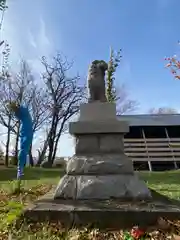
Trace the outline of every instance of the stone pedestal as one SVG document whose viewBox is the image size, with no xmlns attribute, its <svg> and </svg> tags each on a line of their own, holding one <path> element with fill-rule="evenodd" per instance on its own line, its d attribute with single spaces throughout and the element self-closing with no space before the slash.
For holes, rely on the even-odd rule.
<svg viewBox="0 0 180 240">
<path fill-rule="evenodd" d="M 83 104 L 80 109 L 80 116 L 79 121 L 70 123 L 69 130 L 70 134 L 74 135 L 76 139 L 75 154 L 67 163 L 67 174 L 61 179 L 54 196 L 55 199 L 75 199 L 79 200 L 90 199 L 99 199 L 104 200 L 113 198 L 124 199 L 151 199 L 151 194 L 145 183 L 139 179 L 133 170 L 133 162 L 124 153 L 123 136 L 130 130 L 126 122 L 121 122 L 116 119 L 116 104 L 95 102 L 96 103 Z"/>
</svg>

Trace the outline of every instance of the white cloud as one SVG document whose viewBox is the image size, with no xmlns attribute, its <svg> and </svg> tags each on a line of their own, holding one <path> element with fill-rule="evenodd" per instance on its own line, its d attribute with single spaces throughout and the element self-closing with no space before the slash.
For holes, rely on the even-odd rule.
<svg viewBox="0 0 180 240">
<path fill-rule="evenodd" d="M 53 51 L 52 45 L 48 35 L 47 30 L 46 24 L 42 16 L 39 19 L 38 29 L 37 31 L 38 33 L 29 30 L 28 33 L 29 38 L 28 39 L 30 46 L 32 46 L 34 48 L 31 50 L 35 52 L 31 58 L 28 58 L 28 62 L 32 68 L 36 73 L 41 72 L 42 72 L 43 68 L 42 64 L 41 63 L 41 57 L 44 56 L 49 56 Z"/>
<path fill-rule="evenodd" d="M 41 46 L 45 47 L 50 46 L 50 41 L 48 37 L 48 35 L 46 29 L 46 25 L 44 20 L 41 16 L 40 19 L 40 29 L 38 39 L 40 45 L 41 43 Z"/>
<path fill-rule="evenodd" d="M 14 1 L 11 7 L 11 4 L 8 9 L 5 13 L 5 16 L 3 24 L 2 38 L 7 40 L 11 46 L 11 60 L 17 63 L 17 58 L 21 57 L 31 61 L 39 59 L 43 55 L 47 55 L 47 56 L 53 52 L 53 48 L 51 42 L 52 37 L 53 35 L 47 27 L 49 18 L 43 16 L 43 7 L 46 7 L 43 3 L 37 6 L 34 12 L 30 11 L 33 7 L 34 4 L 31 2 L 25 3 L 25 1 L 17 1 L 15 5 Z"/>
<path fill-rule="evenodd" d="M 48 27 L 49 21 L 48 17 L 45 18 L 43 15 L 43 7 L 46 6 L 41 3 L 41 5 L 37 6 L 34 12 L 30 11 L 33 7 L 33 3 L 31 2 L 26 3 L 20 0 L 16 2 L 12 2 L 8 9 L 5 13 L 5 16 L 3 24 L 3 30 L 1 35 L 3 39 L 7 40 L 11 47 L 10 59 L 10 64 L 13 68 L 17 68 L 18 63 L 21 58 L 25 59 L 31 66 L 35 73 L 42 72 L 42 65 L 40 61 L 42 56 L 47 56 L 51 55 L 54 51 L 52 41 L 53 33 L 49 31 Z"/>
<path fill-rule="evenodd" d="M 38 31 L 37 35 L 36 32 L 31 30 L 28 31 L 28 41 L 31 46 L 36 49 L 35 56 L 36 54 L 36 58 L 37 58 L 43 55 L 49 55 L 53 50 L 51 46 L 52 46 L 51 42 L 49 38 L 47 30 L 46 23 L 42 16 L 38 19 L 38 28 L 37 33 Z"/>
<path fill-rule="evenodd" d="M 28 61 L 32 67 L 36 72 L 40 72 L 42 70 L 42 66 L 40 62 L 40 58 L 43 54 L 47 56 L 50 55 L 53 51 L 52 45 L 49 36 L 51 36 L 51 39 L 53 34 L 48 33 L 48 26 L 47 28 L 48 21 L 48 17 L 44 18 L 43 13 L 43 6 L 36 7 L 36 12 L 31 11 L 31 10 L 35 2 L 29 2 L 18 0 L 20 1 L 13 2 L 6 12 L 3 24 L 3 30 L 0 37 L 3 39 L 7 40 L 11 47 L 10 60 L 9 58 L 10 64 L 13 68 L 16 68 L 19 61 L 21 57 Z M 34 146 L 33 153 L 37 155 L 36 150 L 39 146 L 40 142 L 39 139 L 42 137 L 39 135 L 34 141 Z M 3 145 L 2 142 L 5 143 L 6 139 L 6 135 L 5 137 L 0 136 L 0 145 Z M 14 144 L 12 139 L 11 148 L 13 149 Z"/>
<path fill-rule="evenodd" d="M 37 45 L 33 35 L 31 31 L 28 31 L 29 41 L 30 45 L 35 48 L 37 49 Z"/>
</svg>

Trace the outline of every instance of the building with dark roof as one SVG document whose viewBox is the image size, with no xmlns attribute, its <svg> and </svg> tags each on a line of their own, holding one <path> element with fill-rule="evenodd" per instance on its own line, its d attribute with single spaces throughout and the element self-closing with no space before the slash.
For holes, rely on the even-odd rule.
<svg viewBox="0 0 180 240">
<path fill-rule="evenodd" d="M 176 169 L 180 168 L 180 114 L 172 114 L 152 115 L 123 115 L 118 117 L 120 121 L 126 121 L 129 123 L 130 129 L 129 133 L 126 134 L 124 138 L 124 144 L 125 152 L 133 161 L 134 166 L 135 170 L 143 170 L 158 171 L 165 170 Z"/>
</svg>

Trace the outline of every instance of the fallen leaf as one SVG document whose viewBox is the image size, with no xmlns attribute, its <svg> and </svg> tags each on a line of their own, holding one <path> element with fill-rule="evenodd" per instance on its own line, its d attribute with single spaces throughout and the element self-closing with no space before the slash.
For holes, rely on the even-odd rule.
<svg viewBox="0 0 180 240">
<path fill-rule="evenodd" d="M 173 236 L 172 240 L 180 240 L 180 236 L 178 235 L 173 235 Z"/>
<path fill-rule="evenodd" d="M 158 228 L 165 230 L 168 230 L 170 228 L 170 224 L 165 220 L 162 218 L 160 218 L 157 223 L 158 224 Z"/>
</svg>

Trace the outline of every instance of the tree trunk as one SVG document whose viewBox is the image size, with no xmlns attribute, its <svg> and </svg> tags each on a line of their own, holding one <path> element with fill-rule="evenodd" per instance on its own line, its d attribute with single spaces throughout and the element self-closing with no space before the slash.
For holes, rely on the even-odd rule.
<svg viewBox="0 0 180 240">
<path fill-rule="evenodd" d="M 32 167 L 34 166 L 34 163 L 32 153 L 32 143 L 29 150 L 29 162 Z"/>
<path fill-rule="evenodd" d="M 40 166 L 43 161 L 44 161 L 46 153 L 48 146 L 48 136 L 47 139 L 45 141 L 42 151 L 39 150 L 38 153 L 38 160 L 36 166 Z"/>
<path fill-rule="evenodd" d="M 53 156 L 54 144 L 54 139 L 55 141 L 54 136 L 52 136 L 49 140 L 49 144 L 48 142 L 49 147 L 48 162 L 51 167 L 53 163 L 52 154 Z"/>
<path fill-rule="evenodd" d="M 7 136 L 6 145 L 5 160 L 5 166 L 8 167 L 9 163 L 9 152 L 10 138 L 10 128 L 11 120 L 11 116 L 9 116 L 8 119 L 8 127 Z"/>
<path fill-rule="evenodd" d="M 49 132 L 47 136 L 47 138 L 45 142 L 42 150 L 39 154 L 38 161 L 36 165 L 36 166 L 40 166 L 40 164 L 44 161 L 46 152 L 47 152 L 47 149 L 49 149 L 48 158 L 48 160 L 47 160 L 49 164 L 49 166 L 52 166 L 54 158 L 53 160 L 53 157 L 54 147 L 56 136 L 58 121 L 58 115 L 54 115 L 52 119 L 52 120 Z"/>
<path fill-rule="evenodd" d="M 54 146 L 52 156 L 52 162 L 54 163 L 56 156 L 56 151 L 57 153 L 58 144 L 60 139 L 60 135 L 61 137 L 63 127 L 62 126 L 57 136 L 56 135 L 56 139 L 54 141 Z"/>
<path fill-rule="evenodd" d="M 14 165 L 17 165 L 18 163 L 18 149 L 19 137 L 20 129 L 20 125 L 18 122 L 17 128 L 17 132 L 15 142 L 15 150 L 14 161 Z"/>
<path fill-rule="evenodd" d="M 61 124 L 61 126 L 58 133 L 56 137 L 56 141 L 54 141 L 54 148 L 53 151 L 54 149 L 52 156 L 52 162 L 56 161 L 55 160 L 57 149 L 60 138 L 63 131 L 64 125 L 66 121 L 65 117 L 63 121 Z"/>
<path fill-rule="evenodd" d="M 59 140 L 59 138 L 57 138 L 54 145 L 54 150 L 52 156 L 52 162 L 54 163 L 56 156 L 57 149 Z"/>
<path fill-rule="evenodd" d="M 49 166 L 52 166 L 53 164 L 53 159 L 54 161 L 53 156 L 54 148 L 56 137 L 57 128 L 58 124 L 58 115 L 54 115 L 53 117 L 53 121 L 52 121 L 50 133 L 48 143 L 49 150 L 48 159 Z"/>
</svg>

